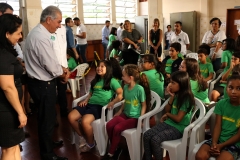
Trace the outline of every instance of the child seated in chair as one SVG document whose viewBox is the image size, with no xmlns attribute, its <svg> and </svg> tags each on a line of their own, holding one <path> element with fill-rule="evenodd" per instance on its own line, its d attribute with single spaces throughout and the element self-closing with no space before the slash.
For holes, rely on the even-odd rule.
<svg viewBox="0 0 240 160">
<path fill-rule="evenodd" d="M 212 79 L 213 77 L 214 72 L 212 63 L 207 62 L 207 59 L 208 53 L 206 49 L 199 49 L 198 52 L 199 65 L 201 74 L 206 82 Z"/>
<path fill-rule="evenodd" d="M 77 64 L 75 60 L 68 51 L 67 53 L 67 59 L 69 71 L 70 71 L 74 70 L 77 66 Z M 74 79 L 76 77 L 77 71 L 76 69 L 73 73 L 72 71 L 69 77 L 70 79 Z"/>
<path fill-rule="evenodd" d="M 116 103 L 122 100 L 122 88 L 118 81 L 112 76 L 112 67 L 110 62 L 105 60 L 101 60 L 97 65 L 95 78 L 91 81 L 91 86 L 90 91 L 87 97 L 87 98 L 82 101 L 78 102 L 78 105 L 69 113 L 68 118 L 71 125 L 80 137 L 80 145 L 79 147 L 81 152 L 87 152 L 92 149 L 95 145 L 95 144 L 93 136 L 93 129 L 91 125 L 92 122 L 97 119 L 101 118 L 102 107 L 106 105 L 110 108 Z M 84 133 L 81 133 L 79 126 L 79 122 L 78 122 L 80 118 L 82 119 L 81 123 L 82 127 Z M 111 101 L 113 97 L 113 95 L 116 95 L 114 99 Z"/>
<path fill-rule="evenodd" d="M 213 133 L 212 138 L 207 141 L 201 146 L 196 155 L 196 160 L 207 160 L 211 157 L 215 157 L 218 160 L 237 160 L 240 156 L 240 116 L 239 118 L 240 112 L 240 75 L 233 75 L 228 79 L 227 86 L 227 93 L 230 98 L 220 100 L 216 105 L 214 111 L 216 115 L 215 125 Z"/>
</svg>

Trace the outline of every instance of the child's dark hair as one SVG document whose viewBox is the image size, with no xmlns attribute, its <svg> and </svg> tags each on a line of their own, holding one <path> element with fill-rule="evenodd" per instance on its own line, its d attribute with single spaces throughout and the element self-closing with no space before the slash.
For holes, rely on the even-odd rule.
<svg viewBox="0 0 240 160">
<path fill-rule="evenodd" d="M 210 53 L 210 46 L 205 43 L 204 43 L 200 45 L 199 48 L 200 49 L 206 49 L 206 50 L 208 54 L 207 55 L 211 54 Z"/>
<path fill-rule="evenodd" d="M 124 66 L 124 69 L 128 76 L 133 76 L 136 83 L 137 83 L 143 87 L 146 95 L 146 105 L 147 107 L 146 112 L 150 111 L 151 109 L 151 103 L 150 105 L 151 99 L 151 95 L 149 83 L 147 78 L 145 74 L 141 72 L 140 71 L 137 65 L 132 64 L 128 64 Z"/>
<path fill-rule="evenodd" d="M 106 72 L 103 78 L 103 88 L 101 89 L 106 90 L 110 90 L 110 83 L 113 76 L 112 75 L 112 66 L 110 62 L 106 60 L 102 60 L 98 62 L 97 67 L 99 67 L 101 63 L 105 63 L 104 64 L 106 68 Z M 99 82 L 101 80 L 101 76 L 97 74 L 96 74 L 95 78 L 91 81 L 91 87 L 92 91 L 97 82 Z"/>
<path fill-rule="evenodd" d="M 232 56 L 236 57 L 240 59 L 240 50 L 238 51 L 234 51 L 232 55 Z"/>
<path fill-rule="evenodd" d="M 203 49 L 199 49 L 197 53 L 200 54 L 204 53 L 202 54 L 207 55 L 208 55 L 208 53 L 206 49 L 202 48 Z"/>
<path fill-rule="evenodd" d="M 181 50 L 181 44 L 177 42 L 175 42 L 171 44 L 170 47 L 174 48 L 177 52 L 180 52 Z"/>
<path fill-rule="evenodd" d="M 146 61 L 150 63 L 153 63 L 155 67 L 155 68 L 159 74 L 160 76 L 160 81 L 164 81 L 164 77 L 166 76 L 165 65 L 165 64 L 157 60 L 155 55 L 151 54 L 146 54 L 141 57 L 145 59 L 143 60 Z"/>
<path fill-rule="evenodd" d="M 232 75 L 240 75 L 240 64 L 238 64 L 234 66 L 232 70 Z"/>
<path fill-rule="evenodd" d="M 228 50 L 233 52 L 235 49 L 235 40 L 232 38 L 226 38 L 228 39 L 224 39 L 222 42 L 224 43 L 225 41 L 226 45 L 226 49 L 224 50 Z"/>
<path fill-rule="evenodd" d="M 199 65 L 197 60 L 193 58 L 186 58 L 182 61 L 184 61 L 186 65 L 187 72 L 189 76 L 192 80 L 196 80 L 198 83 L 199 88 L 198 92 L 203 91 L 205 91 L 207 88 L 207 83 L 202 76 L 200 70 Z"/>
<path fill-rule="evenodd" d="M 117 50 L 118 50 L 120 45 L 121 45 L 121 42 L 119 40 L 115 40 L 113 41 L 112 42 L 112 47 Z"/>
<path fill-rule="evenodd" d="M 114 58 L 112 57 L 110 57 L 109 60 L 110 64 L 111 62 L 112 68 L 112 72 L 113 70 L 112 76 L 116 79 L 121 80 L 122 76 L 122 71 L 118 61 Z"/>
<path fill-rule="evenodd" d="M 177 97 L 177 106 L 178 110 L 180 109 L 183 104 L 187 102 L 189 103 L 187 111 L 187 113 L 193 108 L 191 107 L 196 105 L 195 104 L 194 96 L 191 90 L 190 79 L 187 72 L 181 71 L 177 71 L 171 74 L 171 80 L 177 83 L 178 83 L 179 87 L 179 91 L 176 93 Z"/>
<path fill-rule="evenodd" d="M 110 34 L 116 35 L 117 28 L 116 27 L 112 27 L 111 30 Z"/>
<path fill-rule="evenodd" d="M 240 75 L 238 74 L 233 74 L 232 76 L 228 78 L 227 82 L 227 86 L 231 80 L 240 80 Z"/>
</svg>

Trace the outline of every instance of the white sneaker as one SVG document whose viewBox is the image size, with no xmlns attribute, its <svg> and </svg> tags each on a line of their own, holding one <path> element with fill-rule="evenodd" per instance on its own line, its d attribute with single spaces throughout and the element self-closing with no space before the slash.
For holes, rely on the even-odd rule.
<svg viewBox="0 0 240 160">
<path fill-rule="evenodd" d="M 91 148 L 88 144 L 86 144 L 80 148 L 80 152 L 87 152 L 91 150 L 91 149 L 95 147 L 95 143 Z"/>
<path fill-rule="evenodd" d="M 84 137 L 83 136 L 79 136 L 79 148 L 80 148 L 86 145 L 86 141 Z"/>
</svg>

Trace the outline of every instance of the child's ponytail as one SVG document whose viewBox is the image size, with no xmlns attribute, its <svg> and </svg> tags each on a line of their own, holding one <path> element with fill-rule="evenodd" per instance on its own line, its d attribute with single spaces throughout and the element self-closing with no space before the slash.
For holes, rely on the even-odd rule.
<svg viewBox="0 0 240 160">
<path fill-rule="evenodd" d="M 144 89 L 146 96 L 146 107 L 147 105 L 146 112 L 147 112 L 151 110 L 151 102 L 150 104 L 151 100 L 151 93 L 149 84 L 146 74 L 145 74 L 142 72 L 140 72 L 139 86 L 140 84 Z"/>
</svg>

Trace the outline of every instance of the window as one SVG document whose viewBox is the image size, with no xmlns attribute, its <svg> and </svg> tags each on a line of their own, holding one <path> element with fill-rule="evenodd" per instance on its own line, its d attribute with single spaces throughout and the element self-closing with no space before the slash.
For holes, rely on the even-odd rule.
<svg viewBox="0 0 240 160">
<path fill-rule="evenodd" d="M 111 13 L 110 4 L 110 0 L 83 0 L 83 9 L 84 23 L 87 24 L 104 24 L 106 20 L 110 20 Z"/>
<path fill-rule="evenodd" d="M 14 11 L 13 14 L 18 15 L 19 15 L 19 8 L 20 8 L 19 4 L 19 0 L 0 0 L 0 2 L 9 3 L 7 4 L 11 5 Z"/>
<path fill-rule="evenodd" d="M 124 20 L 128 19 L 131 23 L 135 22 L 136 10 L 136 0 L 115 0 L 116 12 L 116 22 L 119 23 L 124 22 Z"/>
<path fill-rule="evenodd" d="M 42 5 L 42 9 L 46 8 L 48 6 L 52 5 L 58 7 L 62 12 L 62 23 L 65 23 L 65 18 L 70 17 L 72 18 L 77 17 L 77 5 L 76 1 L 78 0 L 41 0 Z"/>
</svg>

